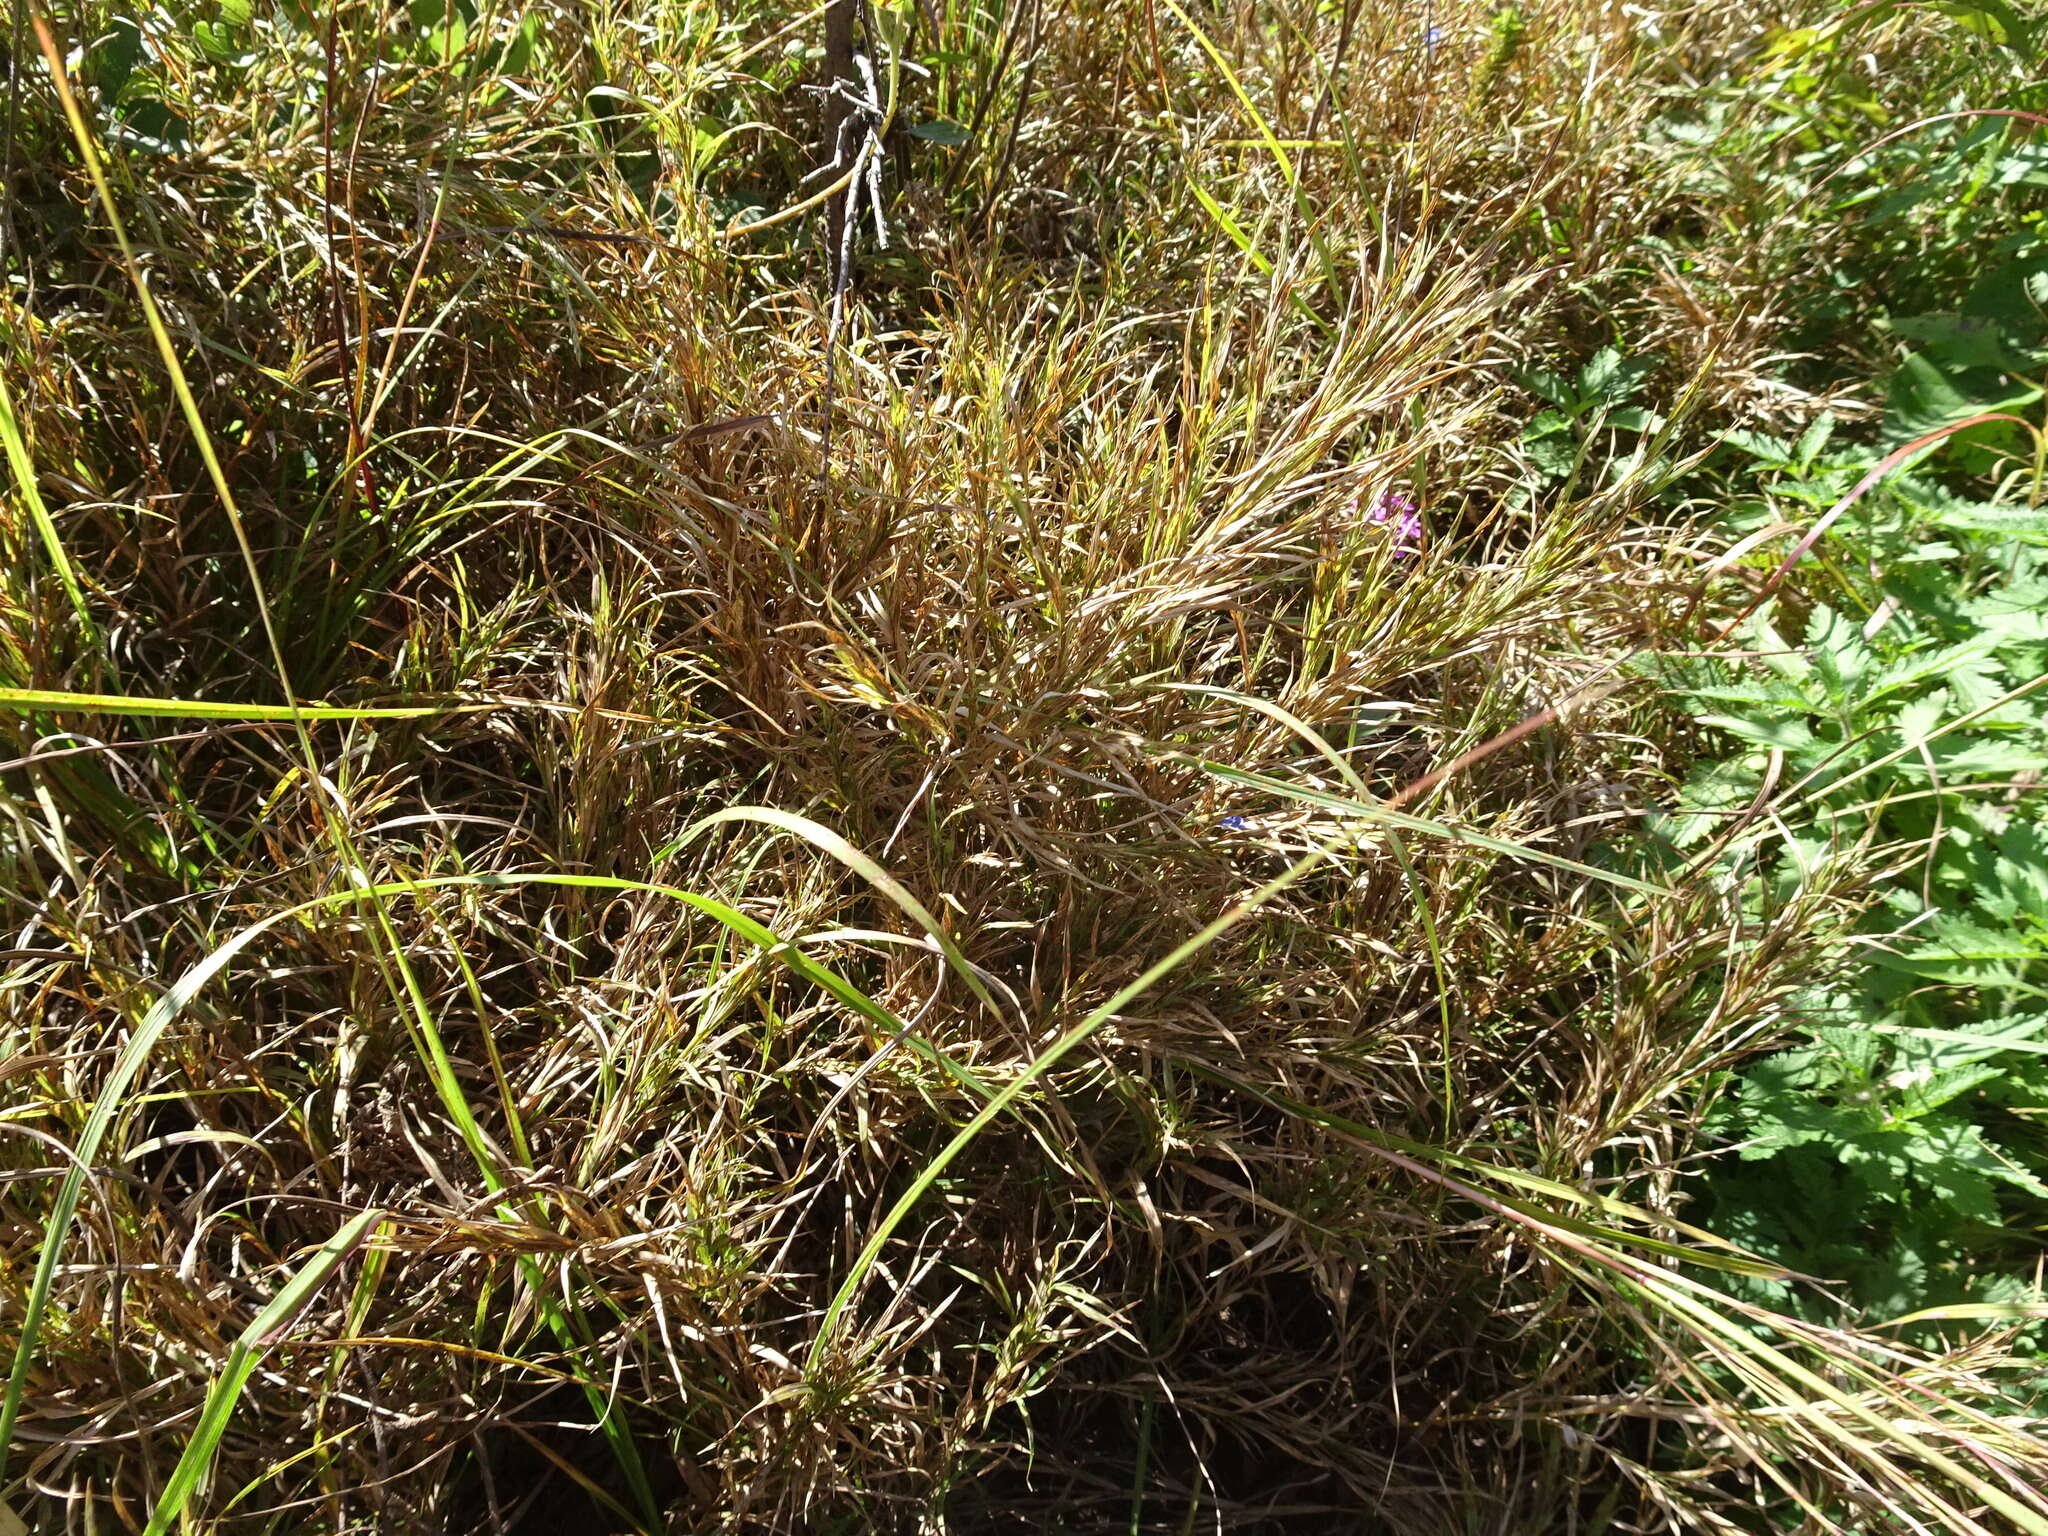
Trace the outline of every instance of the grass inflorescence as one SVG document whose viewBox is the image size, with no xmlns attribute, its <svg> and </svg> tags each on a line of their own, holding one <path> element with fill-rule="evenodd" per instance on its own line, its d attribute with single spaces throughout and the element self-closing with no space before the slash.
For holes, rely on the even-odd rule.
<svg viewBox="0 0 2048 1536">
<path fill-rule="evenodd" d="M 1944 806 L 2001 773 L 2007 823 L 2030 826 L 2039 715 L 1913 674 L 1881 707 L 1858 680 L 2003 622 L 1972 675 L 2024 684 L 2047 270 L 2030 267 L 2047 163 L 2027 18 L 1988 1 L 1941 6 L 834 1 L 815 10 L 426 1 L 31 5 L 7 39 L 0 521 L 0 1502 L 52 1531 L 2048 1531 L 2036 1328 L 2047 1159 L 2019 1068 L 1977 1071 L 1898 1149 L 1935 1191 L 1898 1228 L 1915 1264 L 1890 1292 L 1803 1245 L 1777 1204 L 1759 1125 L 1842 1118 L 1815 1040 L 1877 1080 L 1913 1068 L 1818 1021 L 1845 994 L 1888 1039 L 2027 1057 L 2011 1000 L 2041 985 L 2031 950 L 1996 974 L 1872 989 L 1858 958 L 1941 906 L 1931 874 L 1945 822 L 1901 816 L 1907 794 Z M 1797 739 L 1759 676 L 1818 669 Z M 1974 1147 L 2005 1160 L 1924 1233 Z"/>
</svg>

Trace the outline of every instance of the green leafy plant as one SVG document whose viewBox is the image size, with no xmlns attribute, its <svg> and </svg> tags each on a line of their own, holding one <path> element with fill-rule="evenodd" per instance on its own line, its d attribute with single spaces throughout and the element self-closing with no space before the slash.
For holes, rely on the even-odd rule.
<svg viewBox="0 0 2048 1536">
<path fill-rule="evenodd" d="M 1741 743 L 1736 753 L 1696 768 L 1663 831 L 1680 850 L 1705 850 L 1724 873 L 1748 880 L 1755 907 L 1781 902 L 1829 860 L 1858 845 L 1880 855 L 1885 870 L 1875 903 L 1845 939 L 1839 975 L 1801 997 L 1807 1042 L 1759 1062 L 1733 1081 L 1709 1128 L 1740 1149 L 1740 1167 L 1720 1166 L 1709 1181 L 1718 1229 L 1817 1274 L 1845 1281 L 1855 1302 L 1884 1312 L 1967 1298 L 2008 1299 L 2024 1286 L 2024 1230 L 2038 1224 L 2048 1193 L 2048 1158 L 2028 1119 L 2048 1102 L 2048 842 L 2035 785 L 2048 742 L 2048 515 L 2023 506 L 1976 503 L 1911 474 L 1871 500 L 1854 531 L 1878 577 L 1866 586 L 1831 562 L 1861 616 L 1809 600 L 1799 645 L 1779 633 L 1801 602 L 1774 599 L 1741 632 L 1747 663 L 1693 663 L 1681 688 L 1698 721 Z M 1793 444 L 1751 434 L 1733 438 L 1771 481 L 1772 496 L 1817 503 L 1858 470 L 1855 453 L 1829 454 L 1826 417 Z"/>
<path fill-rule="evenodd" d="M 1662 430 L 1666 419 L 1654 410 L 1634 403 L 1655 366 L 1654 359 L 1628 358 L 1613 346 L 1601 349 L 1570 378 L 1545 369 L 1525 369 L 1516 373 L 1516 381 L 1548 404 L 1521 433 L 1520 446 L 1524 457 L 1548 483 L 1571 481 L 1589 460 L 1599 458 L 1606 481 L 1622 478 L 1638 465 L 1641 453 L 1616 450 L 1596 455 L 1606 433 L 1652 434 Z"/>
<path fill-rule="evenodd" d="M 1968 291 L 1957 309 L 1891 318 L 1886 328 L 1914 347 L 1898 363 L 1888 383 L 1886 430 L 1894 441 L 1904 441 L 1987 414 L 2007 416 L 2042 400 L 2041 371 L 2048 366 L 2048 246 L 2031 230 L 2003 243 L 2004 259 Z M 1994 475 L 2005 465 L 2026 460 L 2025 433 L 2016 421 L 1996 420 L 1963 429 L 1950 442 L 1959 469 Z"/>
</svg>

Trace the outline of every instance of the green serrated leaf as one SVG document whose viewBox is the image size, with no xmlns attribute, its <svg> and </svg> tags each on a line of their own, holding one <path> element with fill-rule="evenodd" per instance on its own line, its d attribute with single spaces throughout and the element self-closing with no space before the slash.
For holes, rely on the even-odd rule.
<svg viewBox="0 0 2048 1536">
<path fill-rule="evenodd" d="M 2028 367 L 2032 360 L 2024 349 L 2009 342 L 2005 325 L 1992 315 L 1947 313 L 1894 318 L 1888 327 L 1904 338 L 1919 343 L 1925 356 L 1947 374 L 1982 368 L 2007 371 Z"/>
<path fill-rule="evenodd" d="M 1653 366 L 1648 360 L 1626 360 L 1618 349 L 1611 346 L 1601 349 L 1579 374 L 1579 397 L 1582 406 L 1620 404 L 1632 395 Z"/>
<path fill-rule="evenodd" d="M 1546 370 L 1529 369 L 1516 371 L 1511 375 L 1519 385 L 1563 410 L 1575 412 L 1581 407 L 1578 393 L 1558 375 Z"/>
<path fill-rule="evenodd" d="M 1810 466 L 1816 461 L 1834 432 L 1838 419 L 1830 412 L 1822 412 L 1801 436 L 1796 448 L 1796 458 L 1800 464 Z"/>
<path fill-rule="evenodd" d="M 1878 954 L 1874 959 L 1879 966 L 1932 980 L 1971 986 L 2010 985 L 2018 982 L 2025 966 L 2043 957 L 2041 948 L 2012 932 L 1990 928 L 1971 918 L 1946 912 L 1924 930 L 1920 942 L 1901 954 Z"/>
<path fill-rule="evenodd" d="M 1704 714 L 1697 717 L 1701 724 L 1714 726 L 1740 738 L 1792 753 L 1802 753 L 1812 748 L 1816 740 L 1812 730 L 1804 720 L 1791 718 L 1764 719 L 1718 714 Z"/>
<path fill-rule="evenodd" d="M 1790 443 L 1764 433 L 1742 429 L 1732 429 L 1721 433 L 1719 441 L 1744 452 L 1774 468 L 1787 468 L 1797 461 L 1798 455 L 1796 448 Z"/>
<path fill-rule="evenodd" d="M 945 119 L 936 119 L 912 124 L 909 131 L 914 138 L 952 148 L 958 148 L 970 142 L 972 136 L 968 129 L 961 124 Z"/>
</svg>

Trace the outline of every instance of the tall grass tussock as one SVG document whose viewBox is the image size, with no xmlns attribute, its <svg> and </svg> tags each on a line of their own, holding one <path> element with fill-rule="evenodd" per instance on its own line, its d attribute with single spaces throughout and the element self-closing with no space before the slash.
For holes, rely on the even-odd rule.
<svg viewBox="0 0 2048 1536">
<path fill-rule="evenodd" d="M 1671 666 L 1749 664 L 1890 569 L 1856 529 L 1892 496 L 1887 450 L 2024 532 L 2041 484 L 2026 368 L 1984 354 L 2007 394 L 1913 416 L 1889 315 L 1971 309 L 1990 247 L 2024 261 L 2044 209 L 2035 23 L 2004 5 L 1227 0 L 910 0 L 779 10 L 742 4 L 28 0 L 6 35 L 0 656 L 0 1345 L 0 1513 L 37 1532 L 1290 1531 L 1441 1533 L 2048 1532 L 2034 1237 L 2048 1219 L 2030 1078 L 2003 1079 L 1994 1215 L 1949 1291 L 1875 1309 L 1735 1219 L 1719 1115 L 1849 978 L 1912 854 L 1868 814 L 1813 821 L 1814 782 L 1776 763 L 1690 843 L 1669 816 L 1725 740 L 1673 700 Z M 1855 491 L 1797 564 L 1786 559 L 1826 510 L 1728 471 L 1728 442 L 1804 433 L 1825 416 Z M 2002 702 L 2001 789 L 2024 824 L 2048 741 Z M 1882 739 L 1910 767 L 1940 731 Z"/>
</svg>

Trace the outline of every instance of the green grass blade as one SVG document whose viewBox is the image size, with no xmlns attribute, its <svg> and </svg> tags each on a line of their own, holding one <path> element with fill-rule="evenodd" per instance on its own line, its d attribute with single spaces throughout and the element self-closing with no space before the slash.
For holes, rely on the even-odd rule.
<svg viewBox="0 0 2048 1536">
<path fill-rule="evenodd" d="M 923 929 L 970 991 L 996 1014 L 1003 1011 L 981 977 L 927 907 L 874 860 L 832 830 L 806 817 L 766 807 L 749 806 L 726 809 L 698 821 L 683 836 L 684 845 L 716 825 L 735 822 L 752 822 L 772 827 L 806 840 L 864 878 Z"/>
<path fill-rule="evenodd" d="M 236 540 L 251 588 L 254 604 L 282 690 L 288 700 L 294 696 L 283 652 L 274 624 L 256 556 L 223 465 L 129 236 L 103 169 L 97 144 L 71 87 L 63 57 L 42 15 L 32 17 L 38 40 L 80 156 L 92 182 L 178 402 Z M 296 714 L 292 716 L 310 772 L 318 772 L 315 755 Z"/>
<path fill-rule="evenodd" d="M 208 1472 L 221 1439 L 246 1384 L 265 1353 L 281 1336 L 337 1267 L 360 1245 L 373 1225 L 385 1218 L 385 1211 L 374 1209 L 353 1216 L 290 1280 L 240 1334 L 210 1392 L 193 1433 L 153 1509 L 144 1536 L 161 1536 L 180 1515 Z"/>
<path fill-rule="evenodd" d="M 1932 1321 L 1982 1321 L 2016 1323 L 2048 1319 L 2048 1303 L 1957 1303 L 1936 1306 L 1915 1311 L 1887 1321 L 1877 1327 L 1894 1328 Z"/>
<path fill-rule="evenodd" d="M 1025 1070 L 1003 1087 L 919 1172 L 867 1241 L 824 1313 L 807 1358 L 808 1368 L 817 1369 L 845 1312 L 892 1235 L 946 1169 L 997 1116 L 1125 1006 L 1330 856 L 1340 844 L 1334 841 L 1316 849 L 1192 935 L 1093 1010 L 1038 1055 Z"/>
<path fill-rule="evenodd" d="M 1228 210 L 1190 177 L 1187 183 L 1190 191 L 1203 208 L 1260 273 L 1270 275 L 1274 264 L 1258 249 L 1256 244 Z"/>
<path fill-rule="evenodd" d="M 1333 299 L 1341 300 L 1344 292 L 1336 264 L 1316 226 L 1315 216 L 1304 195 L 1297 165 L 1261 112 L 1228 59 L 1177 0 L 1163 0 L 1166 6 L 1197 41 L 1224 79 L 1239 106 L 1279 168 L 1291 194 L 1325 282 Z"/>
<path fill-rule="evenodd" d="M 1443 837 L 1514 858 L 1524 859 L 1643 895 L 1670 896 L 1668 888 L 1615 871 L 1602 869 L 1507 840 L 1425 819 L 1386 806 L 1369 804 L 1317 790 L 1308 789 L 1277 779 L 1177 753 L 1171 755 L 1193 763 L 1219 779 L 1317 806 L 1358 819 L 1431 836 Z"/>
<path fill-rule="evenodd" d="M 124 1047 L 94 1103 L 44 1225 L 44 1234 L 23 1312 L 15 1354 L 0 1409 L 0 1467 L 4 1465 L 64 1245 L 90 1168 L 121 1108 L 124 1096 L 166 1030 L 208 983 L 262 934 L 289 920 L 358 903 L 440 889 L 490 889 L 542 884 L 666 895 L 704 912 L 880 1025 L 901 1030 L 902 1022 L 891 1012 L 748 916 L 712 899 L 675 887 L 617 877 L 537 874 L 457 874 L 334 891 L 273 913 L 236 932 L 177 979 L 149 1008 Z M 926 1041 L 915 1042 L 962 1084 L 995 1106 L 1000 1097 Z"/>
<path fill-rule="evenodd" d="M 1601 1239 L 1624 1244 L 1709 1269 L 1758 1278 L 1784 1279 L 1788 1273 L 1783 1267 L 1753 1257 L 1713 1233 L 1604 1195 L 1590 1192 L 1510 1166 L 1493 1163 L 1400 1136 L 1321 1109 L 1273 1089 L 1264 1088 L 1204 1061 L 1180 1058 L 1196 1074 L 1286 1113 L 1317 1123 L 1378 1150 L 1387 1151 L 1565 1205 L 1593 1211 L 1613 1222 L 1623 1221 L 1678 1233 L 1694 1240 L 1698 1247 L 1686 1247 L 1619 1227 L 1601 1225 L 1508 1201 L 1514 1209 Z"/>
<path fill-rule="evenodd" d="M 1449 1125 L 1454 1113 L 1452 1071 L 1453 1027 L 1449 963 L 1440 937 L 1432 904 L 1397 829 L 1387 828 L 1389 848 L 1404 875 L 1430 955 L 1438 994 L 1441 1053 L 1441 1086 L 1445 1124 Z M 1321 754 L 1363 801 L 1373 800 L 1369 786 L 1340 752 L 1318 732 L 1277 703 L 1211 685 L 1170 684 L 1167 689 L 1220 696 L 1272 718 Z"/>
<path fill-rule="evenodd" d="M 2011 1051 L 2048 1055 L 2048 1043 L 2023 1037 L 1982 1034 L 1936 1028 L 1899 1025 L 1879 1021 L 1864 1023 L 1859 1027 L 1891 1036 L 1972 1047 L 1987 1055 Z M 2045 1021 L 2038 1018 L 2025 1022 L 2032 1029 L 2040 1029 Z M 2029 954 L 2038 956 L 2039 950 L 2034 948 Z"/>
<path fill-rule="evenodd" d="M 17 713 L 59 712 L 233 721 L 312 721 L 427 718 L 489 709 L 497 706 L 479 703 L 389 706 L 269 705 L 168 698 L 78 693 L 56 690 L 0 687 L 0 709 Z"/>
<path fill-rule="evenodd" d="M 4 448 L 17 490 L 53 568 L 87 637 L 96 634 L 81 584 L 70 562 L 54 520 L 42 498 L 33 466 L 4 378 L 0 376 L 0 443 Z"/>
</svg>

